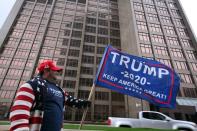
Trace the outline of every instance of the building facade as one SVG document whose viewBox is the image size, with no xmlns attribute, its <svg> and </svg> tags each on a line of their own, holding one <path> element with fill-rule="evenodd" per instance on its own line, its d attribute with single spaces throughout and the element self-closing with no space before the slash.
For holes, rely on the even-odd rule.
<svg viewBox="0 0 197 131">
<path fill-rule="evenodd" d="M 62 88 L 72 95 L 79 98 L 87 99 L 93 83 L 93 80 L 95 76 L 106 45 L 110 44 L 115 47 L 131 54 L 157 60 L 173 68 L 179 73 L 182 80 L 181 86 L 177 101 L 177 108 L 173 110 L 165 109 L 161 109 L 152 105 L 145 101 L 123 95 L 101 87 L 96 87 L 95 91 L 92 98 L 92 105 L 87 114 L 86 120 L 91 121 L 105 121 L 108 116 L 131 117 L 137 117 L 137 112 L 143 110 L 158 110 L 178 119 L 194 120 L 196 113 L 195 105 L 197 94 L 197 77 L 196 40 L 186 17 L 178 0 L 17 0 L 0 33 L 0 42 L 1 46 L 0 61 L 0 118 L 3 119 L 7 114 L 18 87 L 36 74 L 36 67 L 42 60 L 51 59 L 64 69 L 62 73 L 58 76 L 58 82 Z M 66 109 L 65 116 L 65 120 L 73 121 L 77 121 L 81 120 L 83 110 Z"/>
</svg>

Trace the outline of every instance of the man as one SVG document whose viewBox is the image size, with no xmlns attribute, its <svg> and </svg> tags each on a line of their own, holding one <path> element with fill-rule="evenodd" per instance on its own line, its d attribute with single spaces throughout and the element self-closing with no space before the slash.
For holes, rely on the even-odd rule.
<svg viewBox="0 0 197 131">
<path fill-rule="evenodd" d="M 61 71 L 62 71 L 62 69 L 56 66 L 53 62 L 53 61 L 48 60 L 46 61 L 41 63 L 38 67 L 39 75 L 22 85 L 18 90 L 13 104 L 11 108 L 10 117 L 11 124 L 10 131 L 60 131 L 62 126 L 63 120 L 63 115 L 64 105 L 80 108 L 85 108 L 90 106 L 92 102 L 74 98 L 74 97 L 70 96 L 61 89 L 55 82 L 57 78 L 56 79 L 56 74 Z"/>
</svg>

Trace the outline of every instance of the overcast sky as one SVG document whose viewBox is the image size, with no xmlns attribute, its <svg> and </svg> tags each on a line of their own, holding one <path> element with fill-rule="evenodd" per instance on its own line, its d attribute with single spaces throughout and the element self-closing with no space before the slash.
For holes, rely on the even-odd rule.
<svg viewBox="0 0 197 131">
<path fill-rule="evenodd" d="M 197 9 L 197 0 L 180 0 L 182 4 L 186 14 L 192 27 L 193 31 L 194 31 L 196 36 L 197 36 L 197 15 L 196 17 Z M 10 11 L 16 0 L 0 0 L 0 28 L 1 28 Z"/>
</svg>

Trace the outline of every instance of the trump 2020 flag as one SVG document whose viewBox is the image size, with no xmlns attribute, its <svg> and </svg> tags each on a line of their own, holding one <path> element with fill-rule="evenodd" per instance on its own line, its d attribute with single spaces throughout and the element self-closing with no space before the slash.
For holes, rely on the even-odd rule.
<svg viewBox="0 0 197 131">
<path fill-rule="evenodd" d="M 106 48 L 95 80 L 95 85 L 107 88 L 115 91 L 121 93 L 142 99 L 149 101 L 149 102 L 161 107 L 175 108 L 176 102 L 176 96 L 178 92 L 180 84 L 180 78 L 172 69 L 165 65 L 159 62 L 131 55 L 124 53 L 110 46 L 106 47 Z"/>
</svg>

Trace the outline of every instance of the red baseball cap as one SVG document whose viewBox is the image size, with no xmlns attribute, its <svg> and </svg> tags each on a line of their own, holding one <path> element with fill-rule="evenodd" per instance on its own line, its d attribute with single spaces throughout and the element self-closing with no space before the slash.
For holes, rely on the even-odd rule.
<svg viewBox="0 0 197 131">
<path fill-rule="evenodd" d="M 39 64 L 38 69 L 39 73 L 40 72 L 44 71 L 44 69 L 48 69 L 47 68 L 53 71 L 60 71 L 63 69 L 61 68 L 56 66 L 52 60 L 47 60 Z"/>
</svg>

